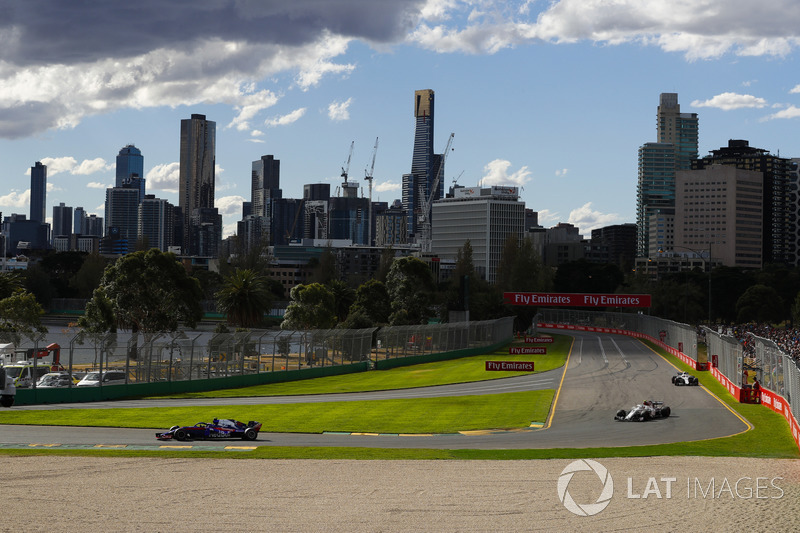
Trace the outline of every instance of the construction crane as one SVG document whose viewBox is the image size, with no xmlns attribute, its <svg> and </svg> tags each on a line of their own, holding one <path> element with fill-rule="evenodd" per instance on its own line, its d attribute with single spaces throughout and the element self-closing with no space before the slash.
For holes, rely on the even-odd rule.
<svg viewBox="0 0 800 533">
<path fill-rule="evenodd" d="M 422 237 L 420 241 L 421 247 L 421 251 L 430 253 L 431 249 L 432 234 L 431 227 L 431 215 L 432 203 L 437 192 L 446 160 L 450 152 L 454 137 L 454 133 L 451 133 L 441 159 L 437 173 L 432 186 L 428 192 L 428 196 L 425 202 L 421 213 L 419 219 Z"/>
<path fill-rule="evenodd" d="M 349 154 L 346 161 L 345 166 L 342 167 L 341 177 L 343 177 L 346 184 L 347 182 L 349 171 L 351 158 L 353 153 L 354 145 L 354 141 L 352 141 L 350 147 Z"/>
<path fill-rule="evenodd" d="M 365 170 L 365 178 L 368 182 L 369 198 L 368 215 L 368 234 L 367 245 L 372 246 L 372 195 L 373 175 L 378 145 L 378 138 L 377 136 L 373 150 L 371 164 L 369 168 Z"/>
</svg>

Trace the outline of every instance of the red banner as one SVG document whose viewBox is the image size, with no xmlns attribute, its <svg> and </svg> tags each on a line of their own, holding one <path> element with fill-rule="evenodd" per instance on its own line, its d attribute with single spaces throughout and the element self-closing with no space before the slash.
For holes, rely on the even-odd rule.
<svg viewBox="0 0 800 533">
<path fill-rule="evenodd" d="M 514 361 L 485 361 L 485 367 L 486 371 L 534 371 L 534 362 Z"/>
<path fill-rule="evenodd" d="M 509 355 L 532 354 L 546 354 L 547 350 L 547 347 L 509 347 Z"/>
<path fill-rule="evenodd" d="M 532 343 L 536 344 L 543 343 L 553 343 L 555 338 L 551 337 L 536 337 L 526 336 L 524 340 L 525 343 Z"/>
<path fill-rule="evenodd" d="M 521 292 L 504 292 L 504 303 L 513 305 L 540 306 L 548 307 L 555 306 L 598 307 L 651 307 L 651 294 L 588 294 L 566 293 L 543 293 Z"/>
</svg>

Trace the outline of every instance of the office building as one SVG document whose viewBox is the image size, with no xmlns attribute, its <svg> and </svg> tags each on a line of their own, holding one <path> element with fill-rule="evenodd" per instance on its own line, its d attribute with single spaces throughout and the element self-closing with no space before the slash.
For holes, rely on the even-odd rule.
<svg viewBox="0 0 800 533">
<path fill-rule="evenodd" d="M 108 253 L 112 253 L 109 250 L 113 247 L 114 253 L 120 253 L 123 243 L 128 247 L 124 253 L 134 251 L 138 235 L 138 221 L 139 189 L 123 186 L 106 189 L 105 214 L 105 236 L 112 237 L 109 242 L 114 242 L 111 248 L 100 246 Z"/>
<path fill-rule="evenodd" d="M 87 215 L 83 207 L 75 207 L 73 214 L 73 233 L 79 235 L 84 235 Z"/>
<path fill-rule="evenodd" d="M 509 235 L 515 235 L 522 239 L 524 234 L 525 204 L 519 201 L 518 187 L 494 187 L 488 188 L 465 188 L 456 190 L 454 198 L 448 198 L 433 202 L 432 231 L 433 248 L 442 259 L 455 259 L 459 251 L 468 239 L 473 250 L 473 262 L 476 271 L 490 283 L 496 282 L 496 270 L 501 258 L 504 244 Z"/>
<path fill-rule="evenodd" d="M 141 201 L 145 195 L 145 186 L 143 156 L 138 148 L 131 144 L 122 148 L 116 158 L 116 180 L 115 187 L 121 187 L 126 186 L 136 188 L 139 192 L 139 200 Z"/>
<path fill-rule="evenodd" d="M 105 226 L 104 225 L 104 217 L 99 217 L 95 214 L 91 214 L 86 217 L 83 228 L 83 234 L 87 236 L 93 236 L 102 237 L 104 233 Z"/>
<path fill-rule="evenodd" d="M 181 120 L 179 188 L 179 203 L 183 216 L 183 227 L 182 250 L 185 255 L 195 255 L 198 251 L 197 243 L 192 241 L 192 236 L 199 234 L 192 230 L 192 220 L 202 220 L 207 217 L 194 211 L 198 209 L 213 209 L 215 197 L 215 142 L 216 122 L 206 120 L 206 115 L 192 114 L 190 119 Z"/>
<path fill-rule="evenodd" d="M 395 200 L 391 206 L 384 209 L 375 211 L 375 246 L 381 247 L 401 245 L 407 244 L 408 228 L 408 217 L 399 200 Z"/>
<path fill-rule="evenodd" d="M 649 223 L 651 216 L 657 213 L 664 215 L 674 215 L 675 203 L 675 173 L 680 170 L 687 170 L 691 168 L 691 162 L 698 157 L 699 129 L 699 120 L 696 113 L 681 113 L 677 93 L 661 93 L 657 110 L 657 139 L 655 143 L 645 143 L 639 148 L 638 161 L 637 205 L 637 255 L 645 258 L 652 248 L 648 240 L 650 234 Z"/>
<path fill-rule="evenodd" d="M 281 196 L 272 191 L 280 190 L 280 160 L 274 159 L 274 155 L 264 155 L 258 160 L 252 162 L 251 183 L 251 187 L 252 215 L 270 218 L 270 202 L 272 198 Z"/>
<path fill-rule="evenodd" d="M 762 248 L 763 225 L 765 221 L 764 208 L 766 196 L 763 185 L 764 178 L 761 172 L 740 168 L 734 165 L 713 164 L 696 170 L 678 172 L 676 179 L 677 193 L 674 246 L 666 251 L 682 253 L 690 252 L 706 260 L 707 269 L 714 261 L 726 266 L 758 269 L 762 268 L 766 250 Z"/>
<path fill-rule="evenodd" d="M 44 223 L 46 220 L 46 202 L 47 166 L 37 161 L 31 169 L 30 200 L 30 212 L 29 221 Z"/>
<path fill-rule="evenodd" d="M 617 265 L 625 273 L 630 272 L 633 268 L 636 255 L 637 229 L 635 224 L 630 223 L 607 226 L 592 230 L 591 235 L 591 241 L 592 245 L 602 245 L 606 247 L 608 256 L 608 261 Z"/>
</svg>

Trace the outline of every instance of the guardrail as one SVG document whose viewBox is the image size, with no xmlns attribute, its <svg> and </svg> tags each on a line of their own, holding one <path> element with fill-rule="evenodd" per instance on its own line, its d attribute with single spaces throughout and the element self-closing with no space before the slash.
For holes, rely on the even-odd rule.
<svg viewBox="0 0 800 533">
<path fill-rule="evenodd" d="M 644 338 L 660 346 L 696 370 L 707 370 L 740 402 L 757 402 L 783 415 L 789 426 L 796 444 L 800 447 L 800 363 L 785 353 L 772 341 L 749 333 L 749 347 L 745 346 L 732 336 L 714 331 L 707 327 L 696 329 L 691 326 L 646 315 L 545 309 L 540 312 L 538 326 L 567 330 L 594 331 Z M 705 340 L 707 357 L 698 360 L 697 339 Z M 753 388 L 757 378 L 760 387 Z"/>
</svg>

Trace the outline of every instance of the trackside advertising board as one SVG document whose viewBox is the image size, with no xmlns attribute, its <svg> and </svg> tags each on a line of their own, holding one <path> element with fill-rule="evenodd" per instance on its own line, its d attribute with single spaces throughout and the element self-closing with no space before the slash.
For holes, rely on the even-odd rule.
<svg viewBox="0 0 800 533">
<path fill-rule="evenodd" d="M 534 362 L 516 361 L 485 361 L 485 371 L 534 371 Z"/>
<path fill-rule="evenodd" d="M 555 306 L 594 307 L 651 307 L 651 294 L 590 294 L 568 293 L 543 293 L 521 292 L 504 292 L 504 303 L 513 305 L 540 306 L 550 307 Z"/>
<path fill-rule="evenodd" d="M 524 341 L 526 343 L 540 344 L 541 343 L 553 343 L 555 338 L 551 337 L 541 337 L 529 336 L 525 336 Z"/>
<path fill-rule="evenodd" d="M 532 354 L 547 354 L 547 347 L 527 347 L 529 346 L 521 347 L 513 347 L 509 347 L 509 355 Z"/>
</svg>

